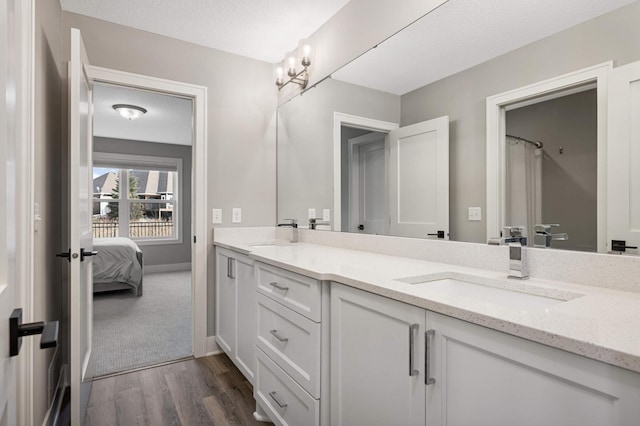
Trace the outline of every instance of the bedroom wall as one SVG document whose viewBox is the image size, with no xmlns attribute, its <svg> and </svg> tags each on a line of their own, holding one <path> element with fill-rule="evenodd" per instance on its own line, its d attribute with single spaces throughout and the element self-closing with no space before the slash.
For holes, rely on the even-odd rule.
<svg viewBox="0 0 640 426">
<path fill-rule="evenodd" d="M 159 157 L 182 158 L 183 177 L 180 183 L 180 194 L 182 201 L 182 211 L 180 217 L 183 239 L 182 243 L 160 244 L 150 244 L 138 243 L 143 253 L 145 271 L 152 271 L 159 268 L 147 268 L 151 266 L 163 265 L 165 271 L 173 265 L 191 263 L 191 241 L 190 237 L 191 221 L 191 206 L 192 202 L 191 187 L 192 157 L 192 148 L 188 146 L 127 140 L 101 137 L 94 137 L 94 152 L 137 155 L 150 155 Z"/>
</svg>

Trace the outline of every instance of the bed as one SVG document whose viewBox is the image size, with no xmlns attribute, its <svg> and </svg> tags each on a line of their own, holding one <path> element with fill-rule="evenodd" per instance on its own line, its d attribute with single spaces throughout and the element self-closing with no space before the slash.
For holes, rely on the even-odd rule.
<svg viewBox="0 0 640 426">
<path fill-rule="evenodd" d="M 132 290 L 138 296 L 142 296 L 143 292 L 143 259 L 142 252 L 136 243 L 129 238 L 118 237 L 114 238 L 94 238 L 93 243 L 93 249 L 99 253 L 93 257 L 93 293 L 108 291 L 125 289 Z"/>
</svg>

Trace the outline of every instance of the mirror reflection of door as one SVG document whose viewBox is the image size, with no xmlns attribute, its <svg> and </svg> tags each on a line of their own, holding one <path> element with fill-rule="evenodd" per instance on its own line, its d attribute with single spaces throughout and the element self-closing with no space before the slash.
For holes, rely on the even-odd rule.
<svg viewBox="0 0 640 426">
<path fill-rule="evenodd" d="M 597 247 L 597 89 L 589 89 L 513 109 L 508 109 L 506 113 L 506 210 L 505 223 L 509 225 L 526 225 L 531 246 L 537 224 L 559 224 L 548 231 L 554 236 L 551 240 L 551 248 L 596 252 Z M 540 147 L 531 142 L 541 142 Z"/>
<path fill-rule="evenodd" d="M 349 176 L 349 221 L 343 223 L 348 224 L 348 231 L 372 234 L 386 234 L 388 221 L 387 208 L 387 190 L 386 186 L 387 166 L 388 159 L 386 154 L 385 133 L 371 132 L 348 140 Z"/>
</svg>

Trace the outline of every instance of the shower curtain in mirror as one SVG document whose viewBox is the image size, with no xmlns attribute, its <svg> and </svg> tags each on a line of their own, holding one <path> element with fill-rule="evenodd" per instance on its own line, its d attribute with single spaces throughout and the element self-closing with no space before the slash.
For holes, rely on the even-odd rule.
<svg viewBox="0 0 640 426">
<path fill-rule="evenodd" d="M 542 167 L 543 149 L 539 149 L 530 144 L 511 137 L 506 137 L 506 208 L 505 225 L 525 225 L 530 243 L 528 245 L 532 244 L 534 225 L 542 222 Z"/>
</svg>

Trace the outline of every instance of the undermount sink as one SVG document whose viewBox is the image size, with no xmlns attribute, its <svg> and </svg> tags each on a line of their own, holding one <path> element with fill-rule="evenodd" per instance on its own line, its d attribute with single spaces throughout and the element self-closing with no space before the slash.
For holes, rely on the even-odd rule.
<svg viewBox="0 0 640 426">
<path fill-rule="evenodd" d="M 535 309 L 543 309 L 583 296 L 582 294 L 531 285 L 522 281 L 500 280 L 458 273 L 446 273 L 432 274 L 396 279 L 399 281 L 414 285 L 424 286 L 425 289 L 434 290 L 445 292 L 448 296 L 465 298 L 505 306 L 510 308 L 526 310 Z"/>
<path fill-rule="evenodd" d="M 272 247 L 276 245 L 275 243 L 257 243 L 253 244 L 249 244 L 249 246 L 255 248 L 259 248 Z"/>
</svg>

